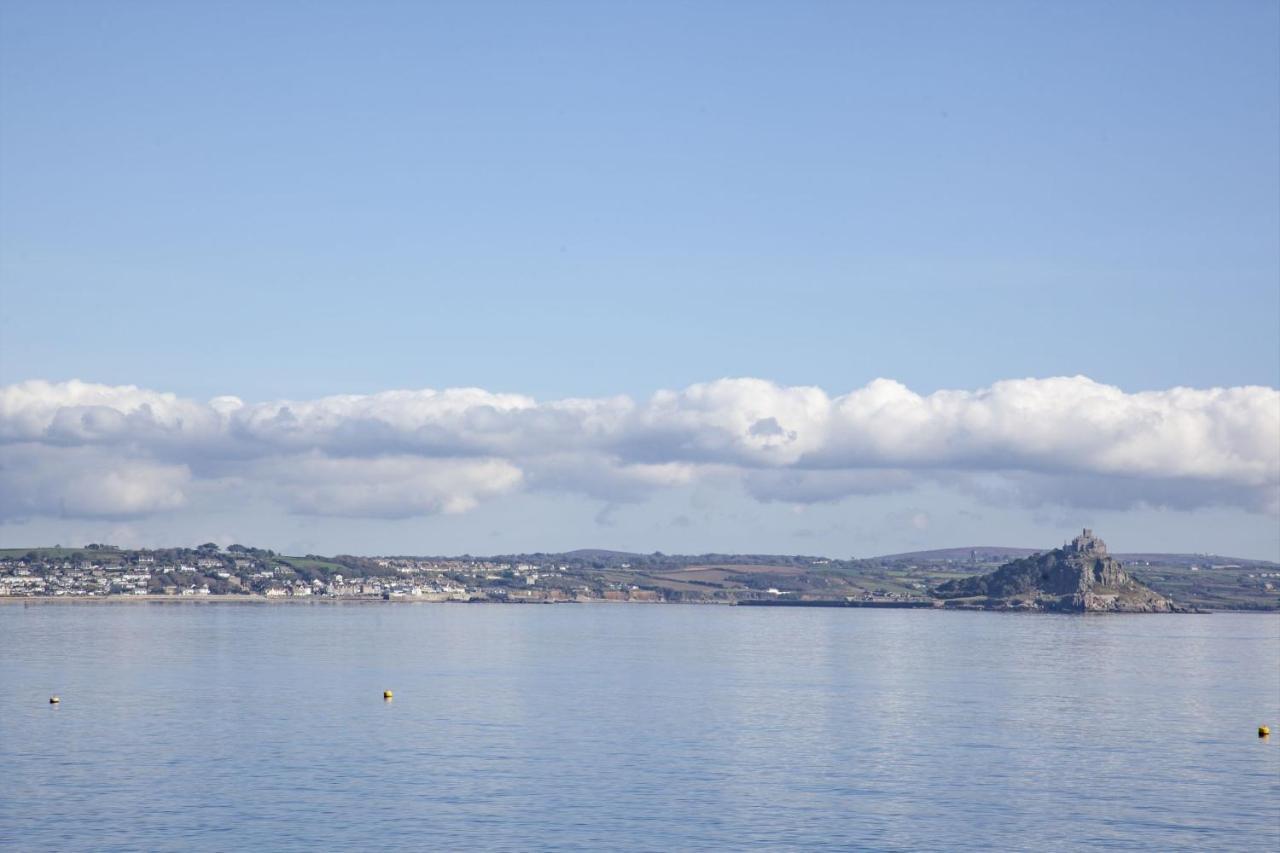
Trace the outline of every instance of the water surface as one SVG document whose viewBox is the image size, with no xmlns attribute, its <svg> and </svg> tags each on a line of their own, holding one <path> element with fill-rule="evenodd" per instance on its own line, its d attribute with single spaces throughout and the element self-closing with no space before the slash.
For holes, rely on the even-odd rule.
<svg viewBox="0 0 1280 853">
<path fill-rule="evenodd" d="M 0 604 L 0 845 L 23 849 L 637 849 L 816 848 L 843 849 L 1280 849 L 1280 744 L 1254 736 L 1263 721 L 1280 728 L 1280 615 L 1078 616 L 685 606 L 268 605 L 184 603 Z"/>
</svg>

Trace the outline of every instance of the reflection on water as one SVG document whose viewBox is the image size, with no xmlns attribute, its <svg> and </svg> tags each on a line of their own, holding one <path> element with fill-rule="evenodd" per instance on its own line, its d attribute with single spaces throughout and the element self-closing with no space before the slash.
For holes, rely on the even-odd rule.
<svg viewBox="0 0 1280 853">
<path fill-rule="evenodd" d="M 421 848 L 692 849 L 770 847 L 944 849 L 1117 847 L 1275 849 L 1280 846 L 1280 747 L 1255 735 L 1259 724 L 1280 722 L 1280 616 L 1262 615 L 1073 617 L 1005 614 L 674 606 L 481 606 L 449 605 L 262 606 L 209 604 L 0 605 L 0 779 L 0 845 L 90 848 Z"/>
</svg>

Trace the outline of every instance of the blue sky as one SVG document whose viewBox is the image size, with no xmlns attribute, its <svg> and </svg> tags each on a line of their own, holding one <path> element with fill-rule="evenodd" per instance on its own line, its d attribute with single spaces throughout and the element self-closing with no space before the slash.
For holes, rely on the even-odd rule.
<svg viewBox="0 0 1280 853">
<path fill-rule="evenodd" d="M 226 3 L 208 4 L 7 2 L 0 12 L 0 384 L 39 379 L 139 386 L 196 400 L 231 394 L 251 403 L 408 389 L 472 386 L 544 399 L 648 395 L 729 376 L 848 393 L 884 376 L 920 392 L 985 388 L 1004 379 L 1082 375 L 1129 392 L 1280 383 L 1280 9 L 1273 3 Z M 1080 512 L 1004 507 L 979 530 L 965 527 L 966 496 L 917 492 L 798 507 L 720 493 L 721 522 L 657 529 L 688 514 L 689 485 L 625 504 L 582 495 L 504 497 L 462 515 L 314 523 L 355 550 L 426 538 L 478 551 L 467 539 L 498 528 L 503 546 L 601 544 L 734 548 L 735 514 L 756 513 L 751 548 L 796 551 L 797 514 L 827 512 L 835 519 L 931 516 L 927 530 L 908 524 L 901 536 L 937 544 L 1042 538 Z M 1275 516 L 1218 507 L 1114 510 L 1113 529 L 1134 529 L 1138 548 L 1203 531 L 1204 546 L 1280 557 Z M 184 536 L 263 523 L 188 496 L 182 511 L 123 520 L 136 535 Z M 37 515 L 6 522 L 2 539 L 73 532 L 107 522 Z M 867 532 L 810 535 L 814 551 L 859 552 Z M 500 512 L 511 500 L 551 514 L 531 531 Z M 277 527 L 313 523 L 292 513 L 279 515 Z"/>
</svg>

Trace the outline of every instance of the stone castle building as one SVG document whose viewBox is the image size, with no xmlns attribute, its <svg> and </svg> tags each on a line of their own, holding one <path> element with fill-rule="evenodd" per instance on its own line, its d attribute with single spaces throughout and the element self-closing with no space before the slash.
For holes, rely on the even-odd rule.
<svg viewBox="0 0 1280 853">
<path fill-rule="evenodd" d="M 1095 556 L 1106 556 L 1107 550 L 1105 542 L 1094 535 L 1092 529 L 1084 528 L 1081 534 L 1070 542 L 1065 544 L 1063 549 L 1067 554 Z"/>
</svg>

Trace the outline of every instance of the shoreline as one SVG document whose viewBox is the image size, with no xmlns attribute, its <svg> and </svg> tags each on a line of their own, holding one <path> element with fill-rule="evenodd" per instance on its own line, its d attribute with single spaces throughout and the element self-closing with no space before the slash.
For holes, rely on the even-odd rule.
<svg viewBox="0 0 1280 853">
<path fill-rule="evenodd" d="M 136 596 L 0 596 L 0 606 L 15 605 L 61 606 L 82 604 L 93 605 L 235 605 L 258 606 L 431 605 L 524 606 L 551 605 L 604 605 L 745 607 L 749 609 L 814 609 L 903 610 L 939 612 L 978 612 L 1076 616 L 1143 615 L 1273 614 L 1278 613 L 1280 609 L 1259 609 L 1237 608 L 1210 610 L 1204 609 L 1168 612 L 1120 611 L 1046 611 L 1009 608 L 988 608 L 968 606 L 946 606 L 927 602 L 799 601 L 784 603 L 757 600 L 737 601 L 624 601 L 600 599 L 551 601 L 439 600 L 424 600 L 420 598 L 350 598 L 318 597 L 307 599 L 255 595 L 187 596 L 147 595 Z"/>
<path fill-rule="evenodd" d="M 676 602 L 654 601 L 618 601 L 601 599 L 548 601 L 522 600 L 503 601 L 479 599 L 463 600 L 443 600 L 414 597 L 381 598 L 377 597 L 280 597 L 249 594 L 241 595 L 179 596 L 162 595 L 64 596 L 0 596 L 0 604 L 34 603 L 55 605 L 66 604 L 235 604 L 302 606 L 306 605 L 373 604 L 508 605 L 577 604 L 631 604 L 642 605 L 665 604 L 736 604 L 736 602 Z"/>
</svg>

